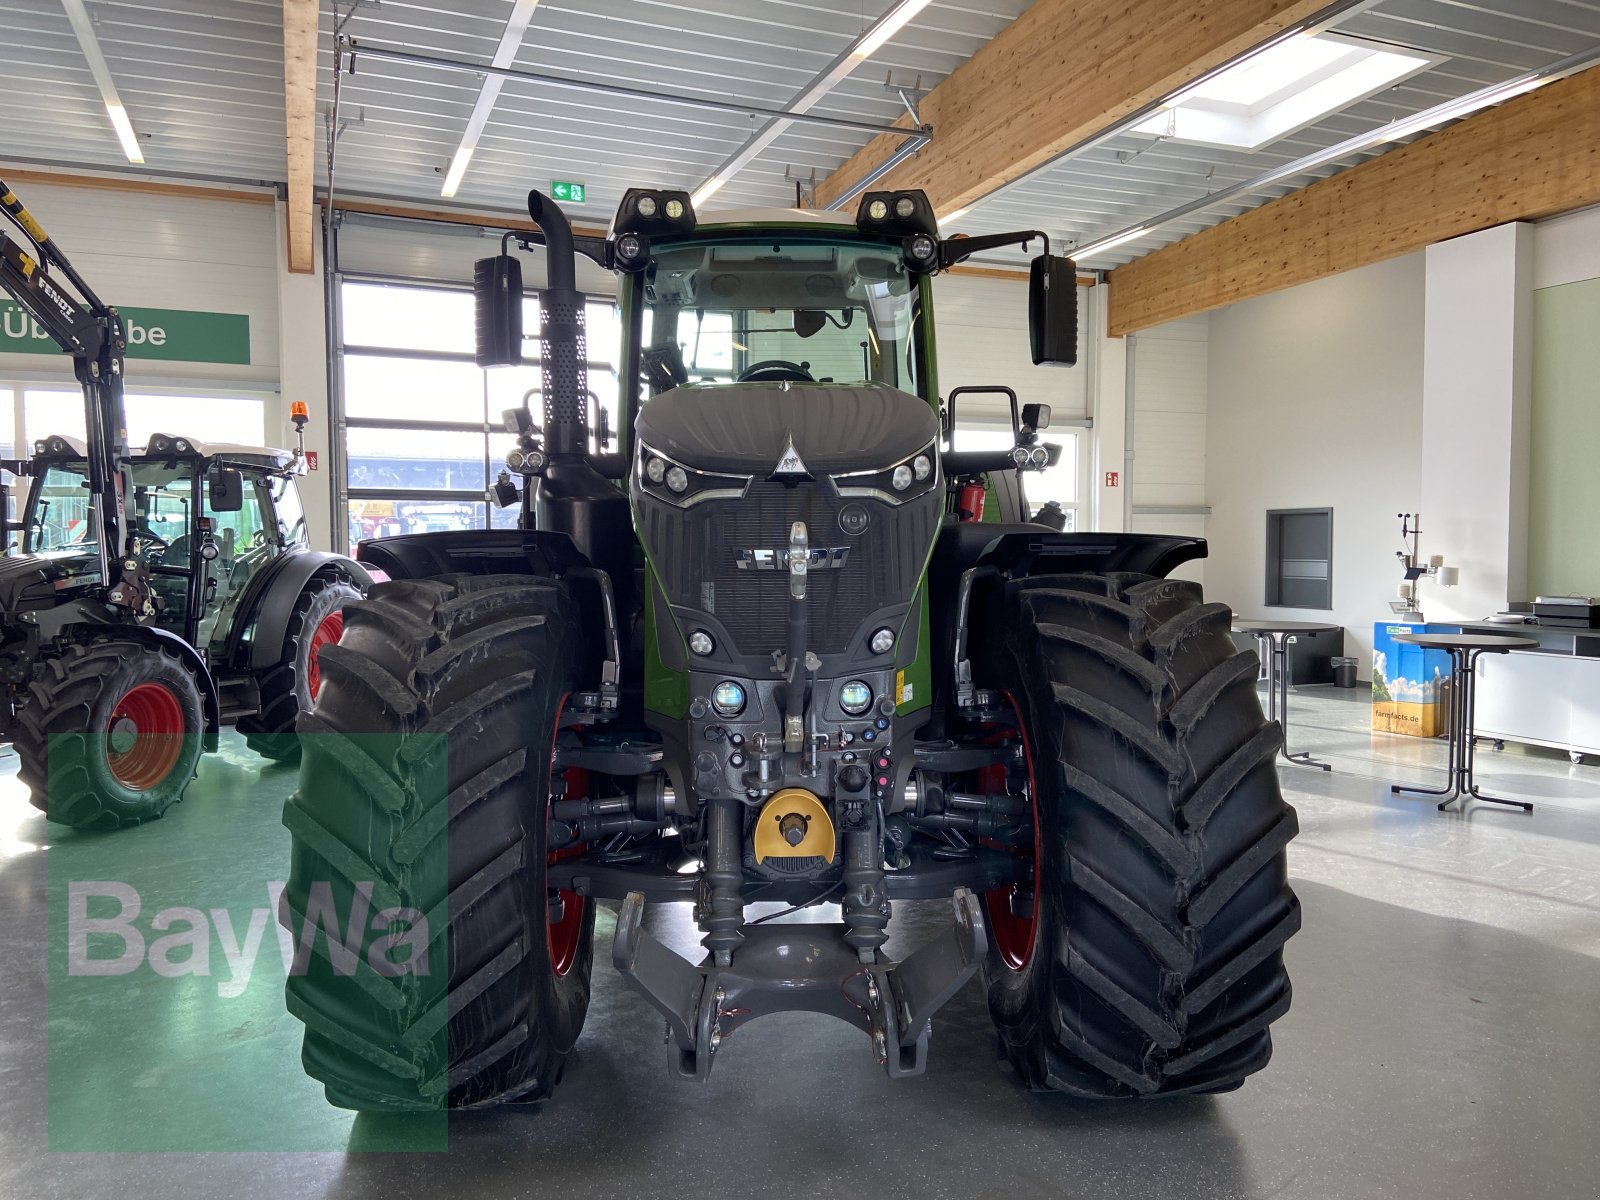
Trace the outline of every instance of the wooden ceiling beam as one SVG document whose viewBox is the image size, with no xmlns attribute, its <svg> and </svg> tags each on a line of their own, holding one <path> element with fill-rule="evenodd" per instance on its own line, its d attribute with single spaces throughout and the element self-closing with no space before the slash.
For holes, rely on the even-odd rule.
<svg viewBox="0 0 1600 1200">
<path fill-rule="evenodd" d="M 288 269 L 296 273 L 311 273 L 314 268 L 316 108 L 316 62 L 320 5 L 319 0 L 283 0 L 284 85 L 286 129 Z"/>
<path fill-rule="evenodd" d="M 1123 266 L 1109 274 L 1108 333 L 1122 335 L 1422 249 L 1430 244 L 1514 221 L 1539 219 L 1600 203 L 1600 70 L 1600 66 L 1544 87 L 1205 230 Z"/>
<path fill-rule="evenodd" d="M 922 188 L 941 215 L 971 204 L 1154 101 L 1328 7 L 1328 0 L 1209 0 L 1205 3 L 1176 3 L 1171 0 L 1039 0 L 922 99 L 919 116 L 934 127 L 934 140 L 874 184 L 875 188 Z M 817 186 L 817 205 L 825 206 L 882 163 L 901 145 L 901 138 L 880 134 Z"/>
</svg>

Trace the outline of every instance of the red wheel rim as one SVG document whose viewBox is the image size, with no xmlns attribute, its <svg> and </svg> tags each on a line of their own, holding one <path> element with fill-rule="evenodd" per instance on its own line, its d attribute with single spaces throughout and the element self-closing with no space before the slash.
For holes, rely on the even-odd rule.
<svg viewBox="0 0 1600 1200">
<path fill-rule="evenodd" d="M 317 626 L 313 632 L 308 655 L 307 680 L 309 693 L 313 701 L 318 695 L 322 681 L 319 662 L 320 651 L 325 645 L 337 643 L 341 637 L 344 624 L 343 611 L 336 611 L 325 617 Z"/>
<path fill-rule="evenodd" d="M 1020 890 L 1015 883 L 986 892 L 990 936 L 1000 957 L 1011 970 L 1019 971 L 1026 967 L 1032 956 L 1035 941 L 1038 905 L 1038 864 L 1041 858 L 1040 847 L 1039 806 L 1032 755 L 1025 727 L 1013 698 L 1006 694 L 1023 750 L 1033 831 L 1032 843 L 1011 847 L 1020 864 L 1031 868 L 1034 879 L 1034 898 L 1029 916 L 1018 916 L 1012 904 Z M 979 769 L 979 786 L 987 793 L 1004 792 L 1007 787 L 1007 770 L 1003 763 Z"/>
<path fill-rule="evenodd" d="M 560 915 L 547 921 L 547 943 L 552 970 L 556 976 L 566 976 L 577 957 L 585 920 L 587 900 L 576 891 L 565 889 L 551 889 L 560 900 Z M 587 796 L 589 788 L 588 770 L 581 768 L 567 768 L 561 775 L 566 784 L 565 797 L 572 798 Z M 549 851 L 546 865 L 552 865 L 564 859 L 576 857 L 586 852 L 587 846 L 582 843 Z M 555 793 L 553 786 L 547 799 L 546 826 L 548 830 Z M 556 781 L 554 736 L 551 754 L 551 782 Z M 560 720 L 567 697 L 563 696 L 557 711 L 556 729 L 559 734 Z M 547 912 L 553 910 L 547 899 Z"/>
<path fill-rule="evenodd" d="M 182 706 L 177 696 L 166 686 L 158 683 L 142 683 L 130 689 L 115 705 L 106 728 L 106 759 L 109 770 L 119 784 L 132 790 L 144 791 L 158 786 L 170 775 L 181 757 L 185 732 Z"/>
</svg>

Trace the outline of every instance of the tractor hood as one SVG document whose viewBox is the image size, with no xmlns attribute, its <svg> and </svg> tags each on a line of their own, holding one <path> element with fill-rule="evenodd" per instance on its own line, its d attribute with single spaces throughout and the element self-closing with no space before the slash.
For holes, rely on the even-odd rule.
<svg viewBox="0 0 1600 1200">
<path fill-rule="evenodd" d="M 937 418 L 929 403 L 909 393 L 881 385 L 746 383 L 714 386 L 687 385 L 664 392 L 643 405 L 635 427 L 640 442 L 666 457 L 702 471 L 744 474 L 770 474 L 785 455 L 789 441 L 811 475 L 834 474 L 887 468 L 925 449 L 940 434 Z"/>
<path fill-rule="evenodd" d="M 37 610 L 58 603 L 59 593 L 56 583 L 94 570 L 94 556 L 78 552 L 58 552 L 0 558 L 0 610 L 9 613 Z"/>
</svg>

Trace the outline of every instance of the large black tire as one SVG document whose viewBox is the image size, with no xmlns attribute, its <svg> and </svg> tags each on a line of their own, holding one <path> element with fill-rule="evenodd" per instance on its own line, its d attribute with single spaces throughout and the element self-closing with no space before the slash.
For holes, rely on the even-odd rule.
<svg viewBox="0 0 1600 1200">
<path fill-rule="evenodd" d="M 300 936 L 322 890 L 347 929 L 358 885 L 370 884 L 370 912 L 409 908 L 427 917 L 425 972 L 388 976 L 373 967 L 370 947 L 339 969 L 325 935 L 289 975 L 287 1008 L 306 1025 L 302 1061 L 334 1105 L 362 1110 L 411 1111 L 543 1099 L 557 1082 L 587 1014 L 594 903 L 582 901 L 564 974 L 554 964 L 546 874 L 551 755 L 563 699 L 578 681 L 580 614 L 565 587 L 525 576 L 447 576 L 384 583 L 347 609 L 343 640 L 322 652 L 323 685 L 316 709 L 302 717 L 301 786 L 283 810 L 294 848 L 279 920 Z"/>
<path fill-rule="evenodd" d="M 292 762 L 299 758 L 299 743 L 294 731 L 299 714 L 311 710 L 316 698 L 319 651 L 332 625 L 337 624 L 340 611 L 348 604 L 361 598 L 362 594 L 342 573 L 324 573 L 313 577 L 302 590 L 289 621 L 279 660 L 260 674 L 257 681 L 260 703 L 257 713 L 239 719 L 235 727 L 245 735 L 248 747 L 267 758 L 281 762 Z"/>
<path fill-rule="evenodd" d="M 985 970 L 990 1010 L 1009 1058 L 1027 1085 L 1093 1099 L 1230 1091 L 1269 1061 L 1270 1024 L 1290 1007 L 1281 947 L 1300 925 L 1299 903 L 1286 883 L 1285 847 L 1297 830 L 1296 815 L 1281 797 L 1274 759 L 1283 739 L 1279 725 L 1265 721 L 1255 692 L 1256 654 L 1238 652 L 1229 635 L 1231 616 L 1225 605 L 1204 603 L 1196 584 L 1123 574 L 1029 578 L 996 590 L 984 618 L 990 636 L 977 670 L 980 683 L 1013 696 L 1030 747 L 1038 816 L 1036 886 L 1031 955 L 1015 966 L 992 948 Z"/>
<path fill-rule="evenodd" d="M 69 647 L 39 663 L 18 716 L 13 741 L 19 760 L 19 775 L 29 788 L 31 802 L 53 821 L 79 829 L 114 829 L 158 818 L 179 799 L 196 772 L 202 751 L 203 708 L 199 682 L 174 653 L 135 639 L 107 638 Z"/>
</svg>

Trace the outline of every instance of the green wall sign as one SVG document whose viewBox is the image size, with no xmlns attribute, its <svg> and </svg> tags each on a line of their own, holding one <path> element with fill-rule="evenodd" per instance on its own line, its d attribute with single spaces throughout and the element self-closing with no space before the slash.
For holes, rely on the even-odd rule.
<svg viewBox="0 0 1600 1200">
<path fill-rule="evenodd" d="M 251 362 L 248 315 L 181 310 L 129 307 L 120 309 L 128 331 L 127 358 L 247 365 Z M 59 348 L 14 301 L 0 301 L 0 353 L 59 353 Z"/>
<path fill-rule="evenodd" d="M 551 197 L 557 201 L 578 204 L 586 203 L 586 188 L 585 184 L 578 182 L 554 180 L 551 187 Z"/>
</svg>

